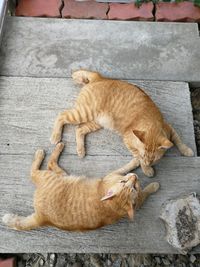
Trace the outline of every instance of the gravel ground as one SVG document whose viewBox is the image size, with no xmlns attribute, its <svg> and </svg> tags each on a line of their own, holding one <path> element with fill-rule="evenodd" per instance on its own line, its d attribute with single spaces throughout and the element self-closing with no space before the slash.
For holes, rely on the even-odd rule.
<svg viewBox="0 0 200 267">
<path fill-rule="evenodd" d="M 196 140 L 197 149 L 198 153 L 198 156 L 200 156 L 200 88 L 195 88 L 197 89 L 191 89 L 191 99 L 193 110 L 194 124 L 194 128 Z"/>
<path fill-rule="evenodd" d="M 159 254 L 155 255 L 143 254 L 42 254 L 17 254 L 17 267 L 71 267 L 145 267 L 143 266 L 152 267 L 162 267 L 166 266 L 173 267 L 200 267 L 200 254 L 196 255 L 163 255 Z M 200 87 L 195 89 L 191 89 L 191 100 L 193 108 L 194 122 L 194 126 L 196 141 L 198 152 L 198 156 L 200 156 Z"/>
<path fill-rule="evenodd" d="M 162 267 L 166 266 L 173 267 L 200 267 L 200 255 L 190 255 L 186 256 L 180 255 L 165 255 L 157 254 L 159 255 L 127 254 L 48 254 L 44 255 L 40 254 L 22 254 L 18 256 L 18 267 L 40 267 L 45 266 L 54 267 L 145 267 Z"/>
</svg>

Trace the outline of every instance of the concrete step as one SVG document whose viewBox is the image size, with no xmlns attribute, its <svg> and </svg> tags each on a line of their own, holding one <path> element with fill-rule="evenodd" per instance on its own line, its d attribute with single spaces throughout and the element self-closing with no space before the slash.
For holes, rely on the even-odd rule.
<svg viewBox="0 0 200 267">
<path fill-rule="evenodd" d="M 1 136 L 0 141 L 1 149 L 1 153 L 18 154 L 33 154 L 38 147 L 44 147 L 49 150 L 51 146 L 49 141 L 54 121 L 58 113 L 73 106 L 76 97 L 80 91 L 79 87 L 75 85 L 72 79 L 55 78 L 5 77 L 0 77 L 0 96 L 1 100 L 0 109 L 0 128 Z M 194 134 L 192 112 L 188 84 L 183 82 L 175 82 L 137 81 L 130 80 L 131 83 L 135 83 L 145 89 L 145 90 L 159 106 L 167 121 L 174 126 L 186 144 L 190 146 L 196 153 L 196 148 Z M 123 144 L 120 137 L 111 131 L 101 130 L 89 135 L 87 139 L 87 154 L 96 156 L 107 155 L 122 156 L 130 155 L 128 151 Z M 75 128 L 72 126 L 67 126 L 63 140 L 67 140 L 67 144 L 66 153 L 76 155 Z M 168 156 L 180 156 L 179 151 L 175 148 L 168 151 Z"/>
<path fill-rule="evenodd" d="M 160 190 L 149 198 L 144 205 L 136 214 L 134 221 L 122 220 L 114 225 L 105 227 L 99 230 L 81 233 L 77 233 L 67 232 L 51 228 L 41 228 L 37 230 L 20 232 L 8 229 L 0 223 L 0 253 L 31 253 L 36 252 L 45 253 L 49 252 L 70 253 L 174 253 L 178 253 L 165 240 L 165 229 L 162 221 L 158 218 L 161 210 L 161 206 L 166 200 L 175 198 L 183 193 L 195 192 L 200 193 L 199 185 L 200 183 L 200 158 L 187 158 L 183 157 L 171 158 L 169 157 L 162 160 L 156 167 L 157 175 L 153 180 L 143 176 L 139 168 L 137 172 L 144 186 L 153 181 L 160 182 L 161 186 Z M 0 218 L 7 212 L 17 213 L 21 215 L 28 215 L 33 212 L 32 202 L 34 187 L 29 178 L 29 170 L 33 159 L 33 155 L 0 155 L 0 167 L 1 171 L 0 175 L 1 185 Z M 82 175 L 86 174 L 92 177 L 101 177 L 112 170 L 126 163 L 129 159 L 124 157 L 106 156 L 98 157 L 88 156 L 86 160 L 80 160 L 75 156 L 71 155 L 61 155 L 61 165 L 70 173 Z M 200 253 L 200 245 L 193 252 L 193 253 Z"/>
<path fill-rule="evenodd" d="M 132 22 L 85 20 L 68 20 L 37 18 L 9 17 L 6 22 L 5 32 L 0 57 L 0 74 L 8 76 L 53 77 L 70 77 L 71 71 L 80 68 L 85 68 L 93 70 L 97 70 L 110 77 L 128 79 L 158 80 L 184 81 L 196 83 L 200 81 L 199 75 L 200 63 L 200 42 L 197 24 Z"/>
</svg>

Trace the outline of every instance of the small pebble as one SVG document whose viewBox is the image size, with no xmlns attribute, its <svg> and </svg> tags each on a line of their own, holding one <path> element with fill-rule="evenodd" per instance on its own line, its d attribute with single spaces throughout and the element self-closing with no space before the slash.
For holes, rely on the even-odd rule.
<svg viewBox="0 0 200 267">
<path fill-rule="evenodd" d="M 56 256 L 55 255 L 53 252 L 51 255 L 50 253 L 50 259 L 54 261 Z"/>
<path fill-rule="evenodd" d="M 146 266 L 151 266 L 152 264 L 152 259 L 150 255 L 144 255 L 143 258 L 143 264 Z"/>
<path fill-rule="evenodd" d="M 106 262 L 107 266 L 111 266 L 112 262 L 108 259 Z"/>
<path fill-rule="evenodd" d="M 162 258 L 162 261 L 165 266 L 166 266 L 170 265 L 170 261 L 166 258 Z"/>
<path fill-rule="evenodd" d="M 196 257 L 192 254 L 190 257 L 190 262 L 193 263 L 196 261 Z"/>
<path fill-rule="evenodd" d="M 44 265 L 44 260 L 41 258 L 39 262 L 39 265 L 42 266 Z"/>
<path fill-rule="evenodd" d="M 82 263 L 80 262 L 76 262 L 71 266 L 74 267 L 82 267 Z"/>
<path fill-rule="evenodd" d="M 159 264 L 161 264 L 161 259 L 159 257 L 155 257 L 156 262 Z"/>
<path fill-rule="evenodd" d="M 121 267 L 122 260 L 120 258 L 116 260 L 115 260 L 112 265 L 112 267 Z"/>
<path fill-rule="evenodd" d="M 115 254 L 111 254 L 111 260 L 114 261 L 117 259 L 117 255 Z"/>
<path fill-rule="evenodd" d="M 101 260 L 99 256 L 97 255 L 91 255 L 90 260 L 91 264 L 95 267 L 102 267 L 103 265 L 101 262 Z M 84 265 L 87 265 L 85 263 L 84 261 Z"/>
</svg>

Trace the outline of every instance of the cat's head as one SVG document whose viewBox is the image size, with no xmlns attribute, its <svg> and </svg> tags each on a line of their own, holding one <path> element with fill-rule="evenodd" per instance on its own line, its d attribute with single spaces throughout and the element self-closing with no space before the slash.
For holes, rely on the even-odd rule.
<svg viewBox="0 0 200 267">
<path fill-rule="evenodd" d="M 137 199 L 140 188 L 140 186 L 138 178 L 136 174 L 132 173 L 129 173 L 124 176 L 113 174 L 112 177 L 110 175 L 108 179 L 107 189 L 105 194 L 101 199 L 101 201 L 109 201 L 108 203 L 118 210 L 124 210 L 127 215 L 128 215 L 130 219 L 132 219 L 134 215 L 133 204 L 136 199 Z"/>
<path fill-rule="evenodd" d="M 155 132 L 157 131 L 152 130 L 147 133 L 143 131 L 138 131 L 135 130 L 131 133 L 133 134 L 133 138 L 134 144 L 136 144 L 137 149 L 135 150 L 134 155 L 140 162 L 142 164 L 146 166 L 151 166 L 153 165 L 160 160 L 166 151 L 173 146 L 173 143 L 160 132 Z"/>
</svg>

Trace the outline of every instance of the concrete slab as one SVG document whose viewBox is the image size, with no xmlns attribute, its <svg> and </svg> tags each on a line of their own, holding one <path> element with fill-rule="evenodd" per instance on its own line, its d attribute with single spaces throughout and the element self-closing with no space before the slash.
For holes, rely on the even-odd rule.
<svg viewBox="0 0 200 267">
<path fill-rule="evenodd" d="M 70 20 L 35 18 L 8 17 L 6 23 L 6 32 L 3 39 L 3 43 L 0 55 L 0 74 L 8 76 L 53 77 L 71 77 L 71 71 L 81 68 L 85 68 L 93 70 L 97 70 L 108 76 L 117 78 L 130 79 L 155 80 L 162 80 L 200 82 L 199 68 L 200 70 L 200 39 L 198 33 L 198 29 L 196 24 L 169 23 L 133 22 L 82 20 Z"/>
<path fill-rule="evenodd" d="M 52 147 L 49 140 L 55 119 L 59 112 L 72 107 L 77 95 L 80 91 L 79 87 L 75 85 L 72 79 L 54 78 L 40 78 L 0 77 L 0 97 L 1 101 L 0 108 L 0 129 L 1 135 L 0 139 L 1 153 L 6 154 L 33 154 L 38 147 L 44 147 L 49 150 Z M 145 89 L 145 90 L 160 108 L 167 121 L 172 124 L 181 136 L 185 143 L 189 146 L 196 152 L 196 148 L 194 134 L 192 112 L 188 84 L 181 82 L 169 82 L 135 81 L 131 80 L 130 83 L 135 83 Z M 110 131 L 103 129 L 88 135 L 86 142 L 87 155 L 99 156 L 102 155 L 131 155 L 118 135 Z M 75 127 L 67 125 L 63 139 L 67 143 L 66 154 L 76 154 Z M 167 156 L 180 156 L 180 153 L 175 147 L 167 152 Z"/>
</svg>

